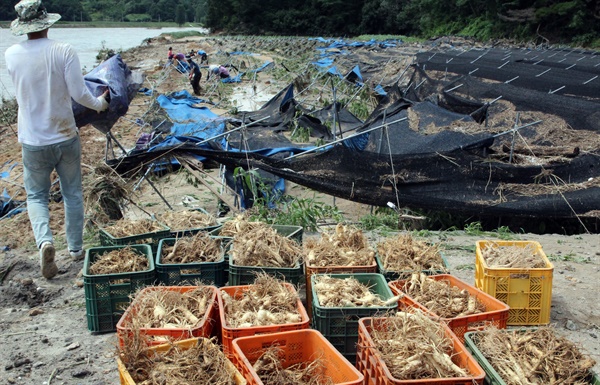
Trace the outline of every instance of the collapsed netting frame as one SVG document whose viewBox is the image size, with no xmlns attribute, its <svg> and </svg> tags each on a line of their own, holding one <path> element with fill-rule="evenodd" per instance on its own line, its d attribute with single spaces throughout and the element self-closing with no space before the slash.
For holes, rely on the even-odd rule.
<svg viewBox="0 0 600 385">
<path fill-rule="evenodd" d="M 169 151 L 188 151 L 233 167 L 256 167 L 308 187 L 340 197 L 361 202 L 383 206 L 392 201 L 418 208 L 429 208 L 485 215 L 549 216 L 554 217 L 573 218 L 590 211 L 589 199 L 597 206 L 597 188 L 562 192 L 557 185 L 557 192 L 545 198 L 502 195 L 502 185 L 513 181 L 505 176 L 516 170 L 512 164 L 488 164 L 486 169 L 473 172 L 472 164 L 481 163 L 484 146 L 432 154 L 395 155 L 388 151 L 386 161 L 388 165 L 401 165 L 395 169 L 372 168 L 363 172 L 376 175 L 388 175 L 387 180 L 397 182 L 388 186 L 381 180 L 374 181 L 358 180 L 355 175 L 349 175 L 341 170 L 332 171 L 332 166 L 340 163 L 337 157 L 344 158 L 343 164 L 350 165 L 352 158 L 339 146 L 323 153 L 306 155 L 310 160 L 274 159 L 246 153 L 241 160 L 237 155 L 226 152 L 230 156 L 225 157 L 218 151 L 210 151 L 182 145 Z M 567 167 L 559 166 L 548 169 L 541 167 L 519 167 L 518 176 L 528 181 L 539 180 L 539 174 L 555 175 L 554 182 L 573 180 L 570 173 L 574 170 L 597 168 L 597 155 L 585 154 L 571 161 Z M 410 165 L 417 169 L 425 160 L 445 171 L 440 174 L 432 173 L 427 177 L 420 176 L 416 181 L 402 175 L 402 166 Z M 473 178 L 484 181 L 481 190 L 468 196 L 464 194 L 462 200 L 449 200 L 447 192 L 454 188 L 459 193 L 469 182 L 474 183 Z M 329 179 L 310 175 L 306 172 L 312 169 L 310 161 L 322 166 L 321 170 L 344 177 Z M 378 155 L 360 153 L 364 164 L 371 165 L 370 161 L 380 164 L 384 160 Z M 143 161 L 144 155 L 127 160 L 128 165 L 120 168 L 124 172 L 130 171 L 132 163 Z M 421 80 L 412 86 L 412 92 L 427 89 Z M 495 101 L 499 98 L 498 91 L 482 99 Z M 242 118 L 258 119 L 256 112 L 247 114 Z M 454 173 L 442 165 L 454 164 Z M 458 175 L 452 184 L 448 179 L 448 175 Z M 455 165 L 462 163 L 471 164 L 470 169 Z M 469 178 L 457 177 L 471 173 Z M 443 92 L 442 96 L 447 96 L 448 92 Z M 518 119 L 513 129 L 517 127 Z M 326 157 L 328 162 L 322 162 Z M 401 189 L 395 189 L 400 184 Z"/>
</svg>

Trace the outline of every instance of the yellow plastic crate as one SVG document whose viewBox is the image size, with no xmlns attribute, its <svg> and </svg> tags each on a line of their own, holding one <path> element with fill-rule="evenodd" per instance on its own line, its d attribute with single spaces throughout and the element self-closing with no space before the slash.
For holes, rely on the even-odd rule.
<svg viewBox="0 0 600 385">
<path fill-rule="evenodd" d="M 475 284 L 477 288 L 505 303 L 510 307 L 507 325 L 541 325 L 550 323 L 550 315 L 552 295 L 553 264 L 547 258 L 539 242 L 531 241 L 498 241 L 482 240 L 476 242 Z M 482 255 L 482 251 L 490 245 L 494 247 L 533 247 L 536 253 L 544 260 L 546 267 L 526 269 L 520 268 L 492 268 L 487 265 Z"/>
</svg>

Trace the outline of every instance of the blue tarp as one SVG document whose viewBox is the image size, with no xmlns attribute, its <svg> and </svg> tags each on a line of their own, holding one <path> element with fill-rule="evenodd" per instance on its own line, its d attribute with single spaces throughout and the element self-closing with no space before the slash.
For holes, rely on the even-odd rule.
<svg viewBox="0 0 600 385">
<path fill-rule="evenodd" d="M 156 100 L 174 122 L 170 132 L 172 136 L 191 136 L 202 140 L 213 137 L 224 132 L 225 128 L 224 120 L 210 110 L 209 108 L 196 106 L 199 103 L 205 102 L 204 100 L 193 96 L 186 90 L 165 95 L 159 95 Z"/>
<path fill-rule="evenodd" d="M 91 124 L 97 129 L 106 134 L 121 116 L 127 112 L 130 102 L 138 91 L 143 81 L 143 76 L 139 73 L 133 73 L 123 61 L 120 55 L 115 55 L 102 63 L 84 77 L 86 85 L 89 90 L 93 95 L 98 96 L 102 95 L 107 88 L 110 90 L 110 97 L 109 108 L 106 112 L 98 113 L 93 110 L 87 108 L 73 101 L 73 110 L 77 127 L 81 127 L 87 124 Z"/>
</svg>

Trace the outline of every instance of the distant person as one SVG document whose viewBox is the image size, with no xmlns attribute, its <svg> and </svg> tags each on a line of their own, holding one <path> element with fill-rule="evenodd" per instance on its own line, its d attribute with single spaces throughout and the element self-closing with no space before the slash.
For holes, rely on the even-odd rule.
<svg viewBox="0 0 600 385">
<path fill-rule="evenodd" d="M 201 89 L 199 83 L 202 76 L 199 65 L 193 61 L 191 55 L 186 57 L 188 63 L 190 67 L 189 79 L 193 89 L 195 95 L 200 95 Z"/>
<path fill-rule="evenodd" d="M 173 62 L 175 65 L 177 70 L 181 73 L 187 73 L 189 70 L 189 66 L 187 63 L 186 59 L 186 55 L 182 53 L 178 53 L 174 55 Z"/>
<path fill-rule="evenodd" d="M 18 140 L 22 147 L 23 178 L 27 197 L 27 209 L 39 254 L 42 275 L 48 280 L 59 272 L 55 260 L 55 248 L 51 229 L 48 203 L 51 184 L 51 174 L 55 169 L 58 174 L 65 210 L 66 239 L 70 256 L 75 260 L 83 259 L 83 237 L 84 215 L 81 167 L 81 144 L 72 108 L 72 100 L 97 112 L 105 111 L 109 106 L 107 100 L 108 90 L 98 97 L 92 95 L 85 84 L 78 55 L 71 45 L 48 39 L 48 28 L 61 18 L 60 14 L 48 13 L 40 0 L 23 0 L 14 6 L 18 16 L 11 24 L 11 32 L 17 36 L 27 34 L 27 39 L 8 48 L 5 52 L 6 67 L 15 87 L 16 98 L 18 105 Z"/>
<path fill-rule="evenodd" d="M 174 56 L 175 56 L 173 52 L 173 48 L 171 47 L 169 47 L 168 50 L 168 61 L 171 62 L 173 60 Z"/>
<path fill-rule="evenodd" d="M 221 65 L 216 65 L 212 64 L 214 65 L 209 65 L 207 78 L 207 82 L 210 79 L 211 75 L 217 75 L 222 79 L 231 77 L 230 76 L 230 74 L 227 68 Z"/>
<path fill-rule="evenodd" d="M 200 58 L 200 65 L 207 64 L 208 64 L 208 57 L 207 53 L 203 50 L 199 50 L 198 49 L 197 54 Z"/>
</svg>

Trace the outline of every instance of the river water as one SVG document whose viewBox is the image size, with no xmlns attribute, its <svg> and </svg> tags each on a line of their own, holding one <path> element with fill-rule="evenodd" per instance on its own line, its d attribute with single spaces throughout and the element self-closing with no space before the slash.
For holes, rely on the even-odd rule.
<svg viewBox="0 0 600 385">
<path fill-rule="evenodd" d="M 119 51 L 123 51 L 138 46 L 147 38 L 152 38 L 164 33 L 179 31 L 198 31 L 206 34 L 208 30 L 200 28 L 87 28 L 50 28 L 48 38 L 69 43 L 74 47 L 78 54 L 82 68 L 86 74 L 97 65 L 96 56 L 103 47 Z M 2 97 L 9 99 L 14 97 L 14 87 L 6 69 L 4 54 L 7 48 L 14 44 L 27 39 L 27 36 L 13 36 L 9 29 L 0 28 L 0 104 Z"/>
</svg>

